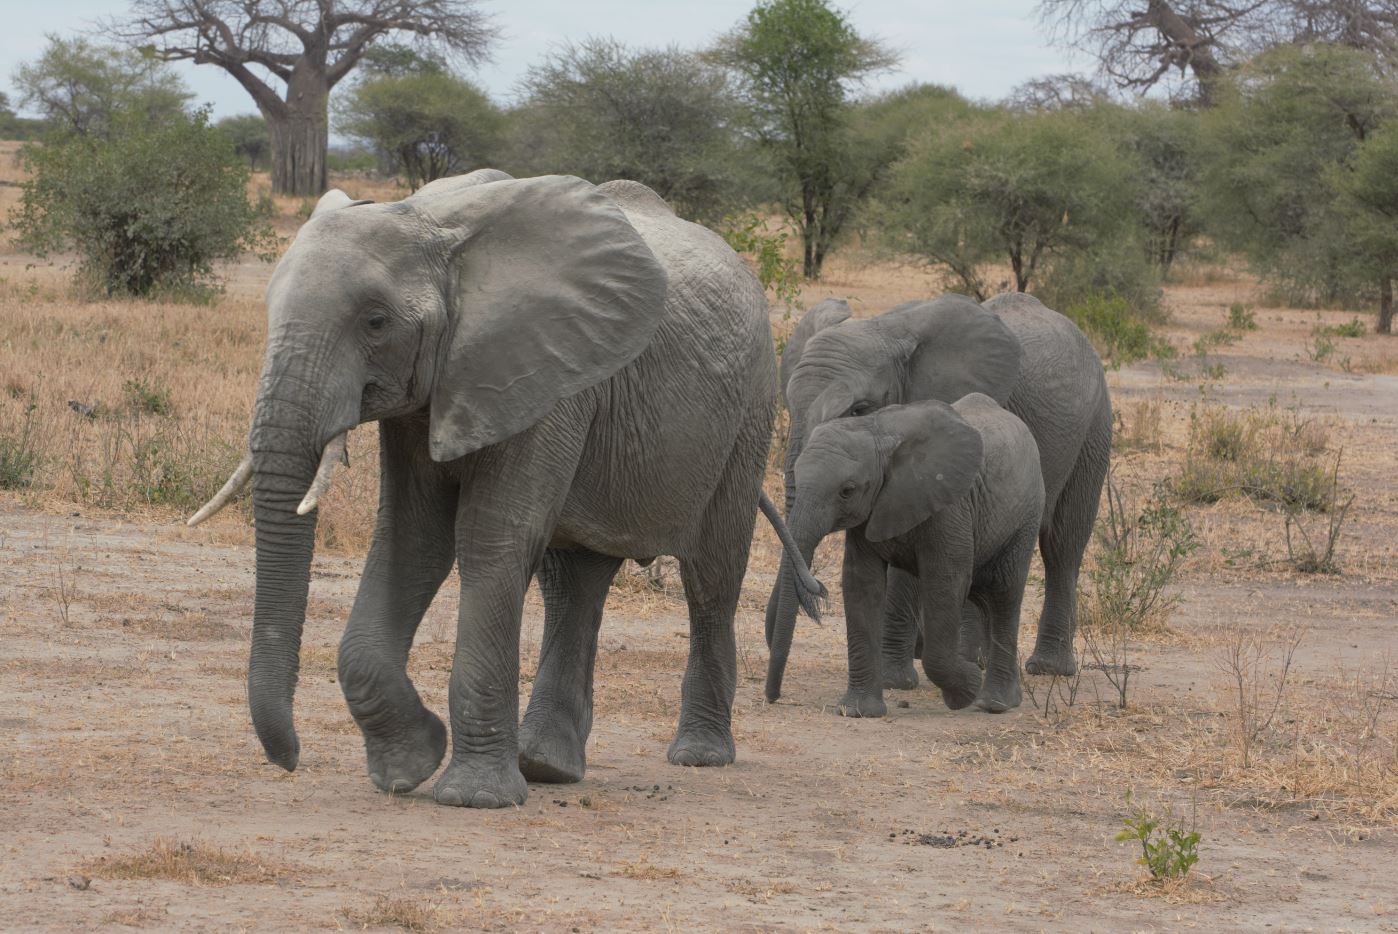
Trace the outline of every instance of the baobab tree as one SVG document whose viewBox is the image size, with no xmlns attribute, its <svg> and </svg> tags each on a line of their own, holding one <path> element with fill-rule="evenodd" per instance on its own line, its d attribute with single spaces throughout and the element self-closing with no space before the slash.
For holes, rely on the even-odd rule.
<svg viewBox="0 0 1398 934">
<path fill-rule="evenodd" d="M 1385 68 L 1392 70 L 1398 59 L 1398 0 L 1040 0 L 1040 15 L 1059 39 L 1095 55 L 1103 73 L 1120 88 L 1142 93 L 1168 81 L 1193 92 L 1197 104 L 1212 106 L 1218 82 L 1228 70 L 1262 50 L 1279 45 L 1312 42 L 1329 43 L 1367 51 Z"/>
<path fill-rule="evenodd" d="M 270 135 L 273 191 L 302 197 L 318 195 L 325 190 L 329 91 L 353 70 L 373 43 L 387 36 L 409 37 L 467 65 L 483 60 L 496 33 L 487 16 L 477 9 L 477 0 L 133 0 L 131 19 L 112 24 L 115 34 L 167 61 L 185 60 L 218 66 L 232 76 L 251 96 L 267 122 Z"/>
</svg>

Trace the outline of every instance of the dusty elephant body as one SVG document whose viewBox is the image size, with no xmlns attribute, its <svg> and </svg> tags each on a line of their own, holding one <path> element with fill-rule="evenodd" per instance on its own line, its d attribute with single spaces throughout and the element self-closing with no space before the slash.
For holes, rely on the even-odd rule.
<svg viewBox="0 0 1398 934">
<path fill-rule="evenodd" d="M 838 301 L 822 302 L 802 317 L 782 360 L 783 392 L 792 416 L 787 458 L 787 513 L 794 497 L 794 465 L 813 429 L 833 419 L 870 413 L 888 405 L 933 399 L 950 403 L 973 391 L 986 394 L 1024 422 L 1038 444 L 1045 496 L 1039 539 L 1046 575 L 1046 596 L 1034 652 L 1025 663 L 1031 673 L 1073 673 L 1077 575 L 1091 535 L 1110 451 L 1112 415 L 1100 360 L 1078 328 L 1031 296 L 1009 292 L 980 305 L 960 295 L 907 303 L 869 320 L 849 320 L 848 306 Z M 912 577 L 895 569 L 887 581 L 880 654 L 864 662 L 878 673 L 857 673 L 862 684 L 873 678 L 888 687 L 911 688 L 918 682 L 913 661 L 920 594 Z M 783 572 L 768 603 L 769 698 L 789 651 L 794 614 L 782 607 L 792 592 Z M 969 604 L 963 631 L 977 636 L 985 623 Z"/>
<path fill-rule="evenodd" d="M 990 398 L 977 392 L 949 406 L 937 400 L 891 406 L 864 416 L 832 420 L 815 428 L 794 467 L 796 494 L 788 523 L 802 555 L 809 561 L 818 542 L 829 533 L 846 529 L 843 570 L 850 675 L 848 688 L 837 709 L 846 716 L 883 716 L 886 711 L 877 660 L 888 570 L 895 567 L 914 580 L 921 599 L 922 667 L 953 710 L 972 704 L 995 713 L 1018 706 L 1021 698 L 1017 649 L 1020 605 L 1045 499 L 1036 443 L 1025 425 Z M 975 605 L 987 625 L 986 671 L 963 656 L 959 642 L 963 607 Z"/>
<path fill-rule="evenodd" d="M 383 791 L 409 791 L 435 773 L 447 747 L 448 730 L 423 704 L 406 673 L 407 655 L 424 612 L 455 563 L 462 579 L 457 643 L 450 683 L 450 762 L 433 791 L 441 803 L 489 808 L 523 802 L 530 780 L 577 781 L 584 772 L 598 627 L 609 584 L 625 557 L 677 556 L 690 611 L 691 645 L 677 733 L 668 755 L 678 765 L 719 765 L 735 759 L 730 722 L 736 679 L 733 618 L 745 570 L 773 417 L 775 369 L 764 292 L 736 255 L 713 233 L 677 218 L 649 188 L 625 181 L 596 186 L 565 176 L 519 180 L 488 170 L 430 184 L 401 203 L 360 206 L 333 192 L 298 235 L 268 286 L 269 342 L 250 437 L 250 458 L 217 500 L 221 503 L 251 468 L 257 532 L 257 586 L 248 691 L 255 728 L 270 761 L 294 770 L 300 757 L 292 710 L 319 492 L 324 491 L 349 427 L 379 421 L 382 495 L 374 538 L 339 652 L 339 681 L 364 738 L 370 778 Z M 529 706 L 520 726 L 517 696 L 520 622 L 526 587 L 537 572 L 546 606 L 543 646 Z"/>
</svg>

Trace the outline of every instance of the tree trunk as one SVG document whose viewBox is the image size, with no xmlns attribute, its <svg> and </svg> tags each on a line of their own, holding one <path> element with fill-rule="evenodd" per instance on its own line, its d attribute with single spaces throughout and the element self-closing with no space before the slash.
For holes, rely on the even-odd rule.
<svg viewBox="0 0 1398 934">
<path fill-rule="evenodd" d="M 319 197 L 327 188 L 326 163 L 328 144 L 328 81 L 323 72 L 308 69 L 294 72 L 288 84 L 285 106 L 276 112 L 263 111 L 270 133 L 273 193 L 300 197 Z"/>
<path fill-rule="evenodd" d="M 1376 332 L 1383 334 L 1391 334 L 1394 309 L 1393 304 L 1393 292 L 1392 277 L 1386 273 L 1381 276 L 1380 306 Z"/>
</svg>

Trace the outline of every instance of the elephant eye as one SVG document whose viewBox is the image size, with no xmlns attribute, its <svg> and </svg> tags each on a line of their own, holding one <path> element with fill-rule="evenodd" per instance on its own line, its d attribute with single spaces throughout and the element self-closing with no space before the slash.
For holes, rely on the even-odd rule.
<svg viewBox="0 0 1398 934">
<path fill-rule="evenodd" d="M 850 408 L 850 416 L 861 416 L 866 414 L 873 409 L 872 403 L 865 401 L 861 401 L 856 403 Z"/>
<path fill-rule="evenodd" d="M 367 325 L 371 331 L 380 331 L 387 325 L 388 321 L 387 316 L 381 313 L 376 313 L 367 318 Z"/>
<path fill-rule="evenodd" d="M 840 499 L 849 499 L 854 493 L 856 488 L 853 483 L 848 483 L 841 487 L 839 493 Z"/>
</svg>

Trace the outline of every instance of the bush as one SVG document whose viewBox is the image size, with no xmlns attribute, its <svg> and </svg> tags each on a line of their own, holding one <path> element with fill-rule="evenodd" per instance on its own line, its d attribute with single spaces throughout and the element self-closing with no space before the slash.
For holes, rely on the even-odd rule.
<svg viewBox="0 0 1398 934">
<path fill-rule="evenodd" d="M 209 126 L 207 111 L 190 116 L 179 115 L 156 127 L 134 119 L 123 121 L 108 138 L 72 136 L 22 150 L 31 177 L 23 183 L 22 200 L 13 224 L 21 247 L 45 258 L 50 252 L 73 251 L 79 255 L 81 273 L 107 295 L 142 295 L 171 290 L 207 290 L 215 283 L 213 262 L 235 259 L 245 250 L 270 250 L 275 238 L 246 194 L 249 170 L 226 137 Z"/>
<path fill-rule="evenodd" d="M 1273 408 L 1235 412 L 1220 408 L 1209 408 L 1192 413 L 1189 442 L 1181 475 L 1170 482 L 1176 495 L 1187 502 L 1205 504 L 1231 497 L 1245 497 L 1256 501 L 1278 503 L 1285 509 L 1328 512 L 1334 504 L 1334 489 L 1327 465 L 1322 459 L 1328 447 L 1324 429 L 1315 423 L 1283 415 Z"/>
<path fill-rule="evenodd" d="M 1159 342 L 1147 324 L 1125 299 L 1113 294 L 1093 293 L 1084 300 L 1066 307 L 1062 313 L 1082 329 L 1089 338 L 1107 366 L 1113 369 L 1147 358 L 1157 350 Z"/>
</svg>

